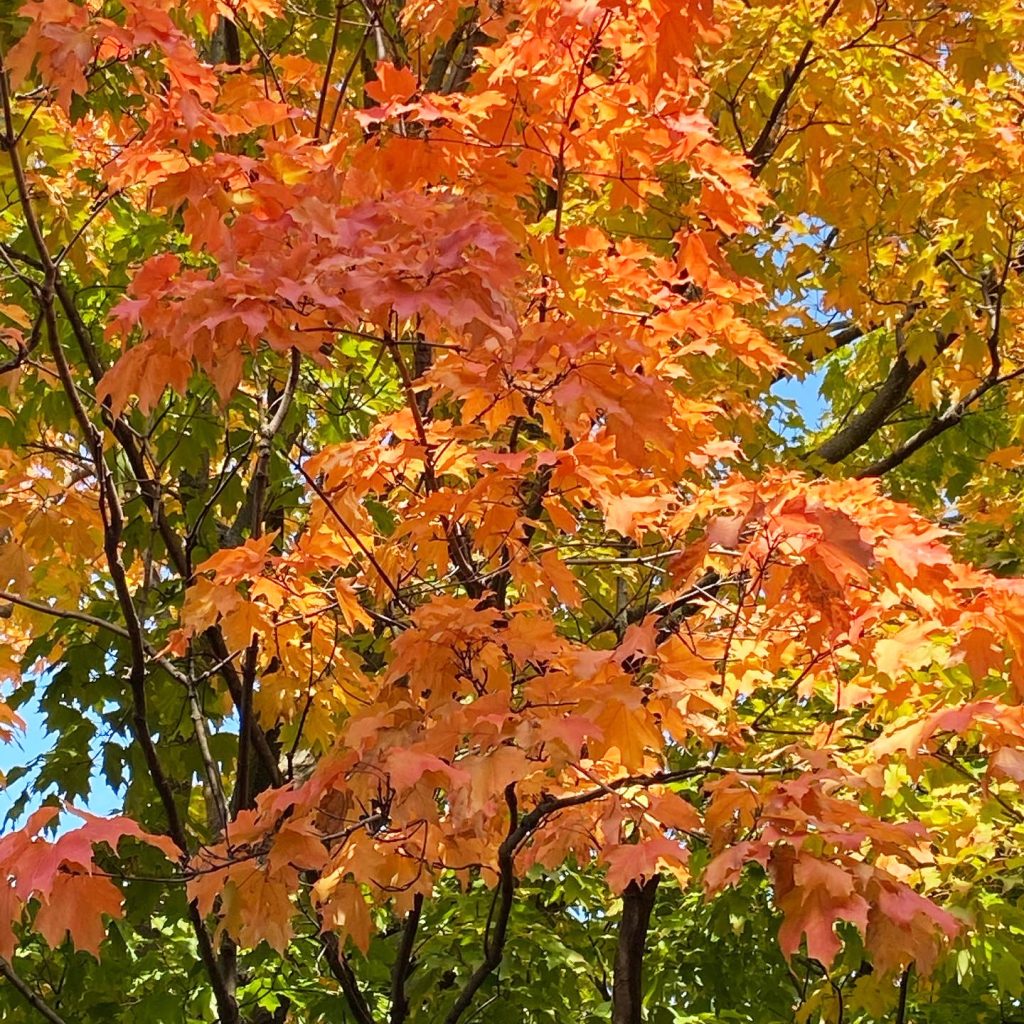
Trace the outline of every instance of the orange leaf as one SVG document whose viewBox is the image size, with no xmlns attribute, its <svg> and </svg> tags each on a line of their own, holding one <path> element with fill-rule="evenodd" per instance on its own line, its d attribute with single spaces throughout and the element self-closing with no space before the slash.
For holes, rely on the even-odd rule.
<svg viewBox="0 0 1024 1024">
<path fill-rule="evenodd" d="M 394 102 L 403 103 L 418 91 L 419 85 L 415 75 L 407 68 L 398 68 L 388 62 L 380 61 L 375 66 L 375 79 L 366 83 L 365 92 L 382 105 Z"/>
<path fill-rule="evenodd" d="M 64 873 L 56 875 L 48 894 L 42 901 L 33 925 L 54 950 L 69 936 L 76 948 L 89 952 L 98 957 L 99 948 L 106 934 L 103 916 L 118 918 L 122 916 L 122 893 L 110 880 L 104 877 Z"/>
</svg>

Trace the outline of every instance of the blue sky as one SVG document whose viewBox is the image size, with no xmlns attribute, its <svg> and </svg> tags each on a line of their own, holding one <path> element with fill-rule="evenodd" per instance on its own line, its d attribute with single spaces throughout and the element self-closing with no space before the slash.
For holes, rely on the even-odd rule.
<svg viewBox="0 0 1024 1024">
<path fill-rule="evenodd" d="M 18 712 L 26 724 L 25 732 L 17 733 L 9 744 L 0 743 L 0 772 L 6 774 L 16 767 L 30 765 L 51 749 L 53 735 L 47 732 L 45 717 L 38 705 L 35 700 Z M 117 793 L 107 784 L 99 770 L 93 770 L 90 798 L 82 805 L 95 814 L 110 814 L 121 810 L 121 800 Z M 31 773 L 26 779 L 15 783 L 9 788 L 0 788 L 0 834 L 4 831 L 7 817 L 15 801 L 22 792 L 24 783 L 31 780 Z M 40 805 L 41 797 L 37 793 L 26 808 L 27 814 Z M 94 740 L 94 765 L 99 763 L 99 742 Z"/>
<path fill-rule="evenodd" d="M 775 395 L 795 401 L 809 429 L 817 428 L 826 409 L 820 394 L 821 374 L 812 374 L 801 380 L 790 378 L 784 379 L 774 386 L 772 390 Z"/>
</svg>

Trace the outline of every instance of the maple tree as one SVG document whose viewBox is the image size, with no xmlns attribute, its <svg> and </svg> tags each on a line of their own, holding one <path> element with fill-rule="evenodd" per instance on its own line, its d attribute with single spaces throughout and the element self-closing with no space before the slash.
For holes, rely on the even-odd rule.
<svg viewBox="0 0 1024 1024">
<path fill-rule="evenodd" d="M 648 0 L 316 0 L 30 1 L 0 18 L 0 273 L 0 635 L 3 739 L 16 740 L 28 707 L 43 715 L 53 747 L 6 774 L 12 809 L 0 845 L 0 1005 L 12 1019 L 260 1022 L 699 1021 L 1012 1020 L 1024 992 L 1020 872 L 1024 826 L 1024 582 L 1020 578 L 1021 357 L 1024 65 L 1020 5 L 1000 0 L 832 0 L 801 4 Z M 821 388 L 823 416 L 804 416 L 778 386 L 808 376 Z M 119 815 L 85 809 L 101 779 L 118 794 Z"/>
</svg>

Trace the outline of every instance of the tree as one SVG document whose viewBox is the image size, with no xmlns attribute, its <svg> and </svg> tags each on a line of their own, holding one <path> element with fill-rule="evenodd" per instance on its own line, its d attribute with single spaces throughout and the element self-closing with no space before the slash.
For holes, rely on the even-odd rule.
<svg viewBox="0 0 1024 1024">
<path fill-rule="evenodd" d="M 35 702 L 53 733 L 52 751 L 7 775 L 15 806 L 0 845 L 0 998 L 13 1019 L 261 1022 L 700 1021 L 1008 1020 L 1020 1015 L 1024 587 L 1018 578 L 1019 466 L 1022 165 L 1019 6 L 977 0 L 956 8 L 926 0 L 796 5 L 610 0 L 208 2 L 31 0 L 0 23 L 4 389 L 0 422 L 0 593 L 8 739 Z M 773 389 L 807 373 L 822 386 L 824 418 L 807 426 Z M 122 814 L 107 818 L 83 810 L 99 774 L 120 794 Z"/>
</svg>

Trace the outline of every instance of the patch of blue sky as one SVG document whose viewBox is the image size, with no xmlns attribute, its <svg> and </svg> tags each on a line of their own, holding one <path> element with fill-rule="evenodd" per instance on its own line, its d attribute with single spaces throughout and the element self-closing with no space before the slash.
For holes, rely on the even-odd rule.
<svg viewBox="0 0 1024 1024">
<path fill-rule="evenodd" d="M 829 307 L 823 289 L 804 288 L 799 295 L 789 292 L 780 293 L 775 300 L 776 307 L 782 309 L 798 303 L 801 315 L 791 317 L 785 326 L 792 328 L 794 339 L 810 337 L 810 333 L 839 331 L 850 325 L 837 311 Z M 823 370 L 814 369 L 803 376 L 787 376 L 772 387 L 772 395 L 790 404 L 806 429 L 815 432 L 823 426 L 828 407 L 821 394 Z M 798 247 L 812 246 L 817 251 L 830 247 L 835 238 L 835 231 L 824 221 L 812 220 L 803 224 L 799 231 L 785 227 L 786 237 L 775 241 L 774 245 L 765 244 L 759 255 L 770 258 L 780 269 Z M 794 428 L 786 423 L 785 409 L 774 412 L 774 427 L 785 436 L 794 434 Z"/>
<path fill-rule="evenodd" d="M 0 833 L 23 822 L 25 817 L 58 791 L 57 783 L 52 783 L 42 792 L 34 791 L 19 815 L 15 810 L 27 787 L 32 786 L 38 771 L 47 755 L 52 752 L 58 736 L 49 729 L 45 714 L 36 698 L 18 712 L 26 725 L 23 730 L 16 731 L 10 742 L 0 745 L 0 772 L 5 778 L 11 774 L 14 780 L 0 789 Z M 102 740 L 98 730 L 89 747 L 90 768 L 88 797 L 77 805 L 95 814 L 107 815 L 120 811 L 125 787 L 115 788 L 108 783 L 101 770 L 101 756 Z"/>
</svg>

